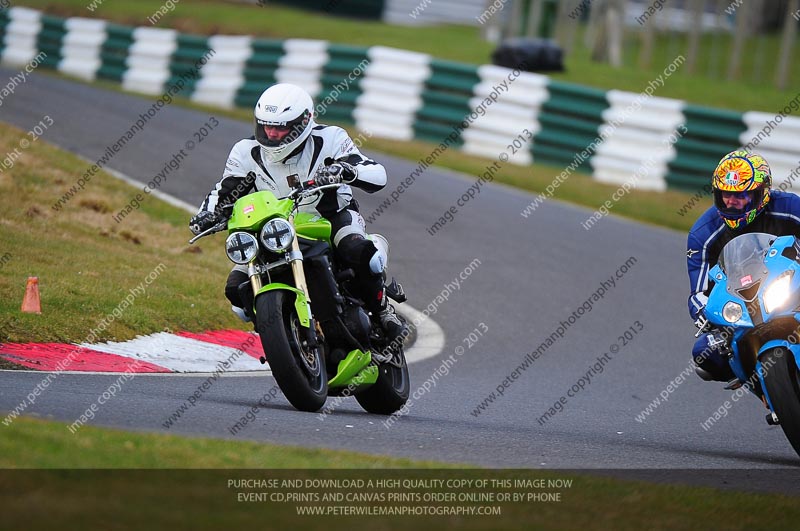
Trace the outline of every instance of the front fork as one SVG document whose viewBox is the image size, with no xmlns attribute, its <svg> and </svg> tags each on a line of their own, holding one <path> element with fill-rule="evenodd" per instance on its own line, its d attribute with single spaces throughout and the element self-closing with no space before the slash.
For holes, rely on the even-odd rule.
<svg viewBox="0 0 800 531">
<path fill-rule="evenodd" d="M 303 257 L 300 250 L 298 238 L 296 232 L 286 256 L 293 273 L 295 287 L 304 294 L 307 306 L 307 315 L 310 316 L 310 324 L 308 328 L 308 339 L 309 345 L 313 348 L 318 346 L 316 331 L 316 326 L 311 309 L 311 305 L 310 296 L 305 276 L 303 264 Z M 248 273 L 253 289 L 254 297 L 258 295 L 263 286 L 263 282 L 254 262 L 250 262 L 248 266 Z M 288 222 L 294 226 L 295 213 L 293 212 L 287 218 Z"/>
</svg>

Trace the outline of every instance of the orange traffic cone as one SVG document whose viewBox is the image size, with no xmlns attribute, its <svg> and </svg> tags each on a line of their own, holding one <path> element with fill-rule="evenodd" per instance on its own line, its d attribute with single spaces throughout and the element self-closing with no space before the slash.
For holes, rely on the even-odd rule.
<svg viewBox="0 0 800 531">
<path fill-rule="evenodd" d="M 40 298 L 38 284 L 38 277 L 28 277 L 24 298 L 22 304 L 21 311 L 23 312 L 41 314 Z"/>
</svg>

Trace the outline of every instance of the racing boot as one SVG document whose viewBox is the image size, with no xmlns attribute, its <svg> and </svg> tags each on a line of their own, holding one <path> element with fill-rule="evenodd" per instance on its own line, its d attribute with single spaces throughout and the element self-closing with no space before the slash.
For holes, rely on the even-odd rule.
<svg viewBox="0 0 800 531">
<path fill-rule="evenodd" d="M 730 347 L 727 342 L 727 338 L 719 330 L 714 331 L 701 335 L 696 342 L 693 349 L 692 354 L 695 365 L 695 372 L 702 379 L 706 381 L 711 381 L 730 382 L 735 376 L 727 360 L 727 356 Z"/>
<path fill-rule="evenodd" d="M 380 305 L 380 309 L 378 315 L 380 322 L 386 336 L 390 343 L 403 340 L 408 333 L 408 328 L 404 320 L 397 315 L 393 306 L 389 303 L 384 289 L 379 293 Z"/>
</svg>

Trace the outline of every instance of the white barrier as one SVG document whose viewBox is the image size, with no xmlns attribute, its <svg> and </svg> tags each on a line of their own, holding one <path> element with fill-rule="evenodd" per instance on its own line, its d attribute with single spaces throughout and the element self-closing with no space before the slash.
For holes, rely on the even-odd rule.
<svg viewBox="0 0 800 531">
<path fill-rule="evenodd" d="M 101 48 L 107 37 L 105 29 L 107 23 L 101 20 L 81 18 L 68 18 L 65 24 L 67 30 L 62 46 L 62 59 L 58 66 L 58 71 L 88 80 L 94 80 L 97 72 L 102 65 Z"/>
<path fill-rule="evenodd" d="M 385 4 L 382 18 L 387 24 L 414 25 L 437 24 L 443 23 L 471 25 L 475 26 L 479 25 L 478 18 L 483 14 L 486 7 L 486 0 L 387 0 Z"/>
<path fill-rule="evenodd" d="M 210 105 L 218 105 L 225 108 L 233 108 L 235 104 L 235 96 L 240 87 L 245 83 L 244 70 L 247 59 L 252 55 L 251 36 L 214 36 L 209 39 L 209 48 L 215 51 L 200 71 L 200 78 L 191 97 L 192 101 Z"/>
<path fill-rule="evenodd" d="M 38 54 L 37 37 L 42 28 L 41 13 L 32 9 L 17 7 L 13 7 L 8 10 L 9 21 L 5 29 L 4 44 L 2 52 L 2 62 L 10 65 L 19 66 L 27 64 Z"/>
<path fill-rule="evenodd" d="M 429 55 L 377 46 L 369 49 L 367 54 L 370 61 L 361 83 L 362 93 L 357 100 L 357 106 L 353 113 L 358 129 L 381 137 L 400 140 L 410 140 L 414 138 L 413 126 L 416 112 L 422 107 L 422 94 L 426 80 L 431 74 Z"/>
<path fill-rule="evenodd" d="M 508 162 L 520 165 L 530 165 L 533 161 L 530 149 L 532 136 L 540 132 L 541 126 L 537 118 L 542 104 L 548 98 L 547 77 L 539 74 L 522 73 L 514 80 L 509 80 L 510 69 L 489 65 L 479 66 L 478 73 L 481 80 L 473 89 L 475 96 L 470 101 L 470 109 L 478 112 L 478 118 L 472 122 L 462 135 L 464 142 L 463 150 L 468 153 L 495 159 L 504 151 L 509 157 Z M 488 105 L 484 102 L 491 93 L 498 94 L 497 100 Z M 518 139 L 523 143 L 522 148 L 518 148 L 512 144 Z M 503 92 L 494 89 L 504 83 L 507 90 Z M 479 107 L 483 109 L 483 115 L 480 114 Z M 530 134 L 523 132 L 527 129 Z"/>
<path fill-rule="evenodd" d="M 613 184 L 621 184 L 633 181 L 634 188 L 650 190 L 665 190 L 667 186 L 665 178 L 668 170 L 667 165 L 676 155 L 674 144 L 677 139 L 676 130 L 686 120 L 681 111 L 686 103 L 681 101 L 655 97 L 645 98 L 640 94 L 611 90 L 606 95 L 612 106 L 603 113 L 604 123 L 599 129 L 600 136 L 605 138 L 590 161 L 593 170 L 593 177 L 598 181 Z"/>
<path fill-rule="evenodd" d="M 769 163 L 773 178 L 773 186 L 777 186 L 788 179 L 792 172 L 796 172 L 800 164 L 800 118 L 788 116 L 777 121 L 775 115 L 758 112 L 748 112 L 743 115 L 743 120 L 749 128 L 740 135 L 740 141 L 743 146 L 751 145 L 750 150 L 763 156 Z M 798 184 L 794 182 L 794 192 L 798 191 Z M 773 130 L 766 132 L 762 132 L 765 127 Z M 767 122 L 773 122 L 774 126 Z M 793 191 L 790 187 L 789 191 Z"/>
<path fill-rule="evenodd" d="M 284 42 L 285 55 L 279 59 L 279 67 L 276 71 L 275 76 L 278 82 L 295 84 L 303 88 L 313 97 L 320 93 L 322 89 L 321 79 L 323 66 L 328 62 L 327 42 L 318 40 L 290 39 Z"/>
<path fill-rule="evenodd" d="M 442 70 L 430 91 L 431 110 L 455 116 L 450 103 L 461 109 L 464 103 L 478 115 L 462 133 L 464 152 L 495 160 L 504 152 L 514 164 L 527 165 L 533 162 L 530 138 L 543 129 L 538 118 L 543 104 L 550 98 L 549 77 L 524 72 L 513 81 L 507 79 L 511 70 L 491 65 L 477 67 L 479 81 L 472 88 L 472 98 L 465 102 L 463 79 L 471 77 L 470 69 Z M 612 184 L 632 183 L 638 189 L 665 190 L 669 163 L 677 157 L 674 144 L 680 136 L 685 102 L 612 90 L 605 94 L 611 106 L 603 112 L 604 124 L 598 127 L 598 136 L 603 139 L 590 159 L 594 180 Z M 352 114 L 358 129 L 379 137 L 406 141 L 414 139 L 418 113 L 423 106 L 426 83 L 433 74 L 430 55 L 377 46 L 365 50 L 369 63 L 357 83 L 358 95 Z M 201 70 L 190 96 L 195 102 L 231 108 L 244 82 L 257 83 L 260 79 L 245 79 L 245 66 L 254 53 L 255 42 L 248 36 L 212 36 L 207 41 L 214 52 Z M 122 88 L 159 96 L 164 91 L 179 38 L 175 29 L 135 28 L 132 33 L 134 42 L 127 51 Z M 762 136 L 751 148 L 765 156 L 772 166 L 775 187 L 800 174 L 800 118 L 787 116 L 771 127 L 768 135 L 763 130 L 769 121 L 778 122 L 773 114 L 749 112 L 741 116 L 748 129 L 739 137 L 743 146 Z M 65 21 L 58 70 L 92 80 L 102 65 L 101 50 L 108 37 L 108 24 L 98 19 L 72 18 Z M 316 98 L 322 90 L 322 73 L 331 59 L 326 41 L 295 39 L 284 41 L 275 76 L 278 81 L 299 84 Z M 40 11 L 16 7 L 9 9 L 2 50 L 2 61 L 9 65 L 28 65 L 38 54 L 39 37 L 43 26 Z M 448 130 L 446 121 L 435 118 L 425 125 L 427 131 Z M 487 96 L 497 94 L 496 100 L 487 106 Z M 511 147 L 517 138 L 522 142 L 521 148 Z M 452 87 L 443 86 L 449 78 L 455 83 Z M 493 89 L 506 82 L 503 91 Z"/>
<path fill-rule="evenodd" d="M 164 89 L 164 85 L 170 78 L 170 58 L 177 48 L 177 31 L 166 29 L 137 27 L 133 33 L 134 42 L 129 51 L 129 55 L 126 61 L 127 69 L 123 75 L 122 85 L 124 89 L 154 95 L 161 94 Z"/>
</svg>

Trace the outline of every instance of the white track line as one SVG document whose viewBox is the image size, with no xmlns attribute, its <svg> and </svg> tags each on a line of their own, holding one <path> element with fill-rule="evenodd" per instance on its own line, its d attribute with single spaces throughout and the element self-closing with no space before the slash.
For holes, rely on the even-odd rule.
<svg viewBox="0 0 800 531">
<path fill-rule="evenodd" d="M 95 344 L 83 344 L 82 346 L 93 350 L 121 356 L 154 364 L 168 369 L 174 372 L 212 372 L 220 368 L 226 370 L 225 363 L 231 371 L 261 371 L 263 367 L 258 360 L 238 349 L 171 334 L 164 332 L 136 338 L 130 341 Z M 256 342 L 259 339 L 254 336 Z"/>
</svg>

